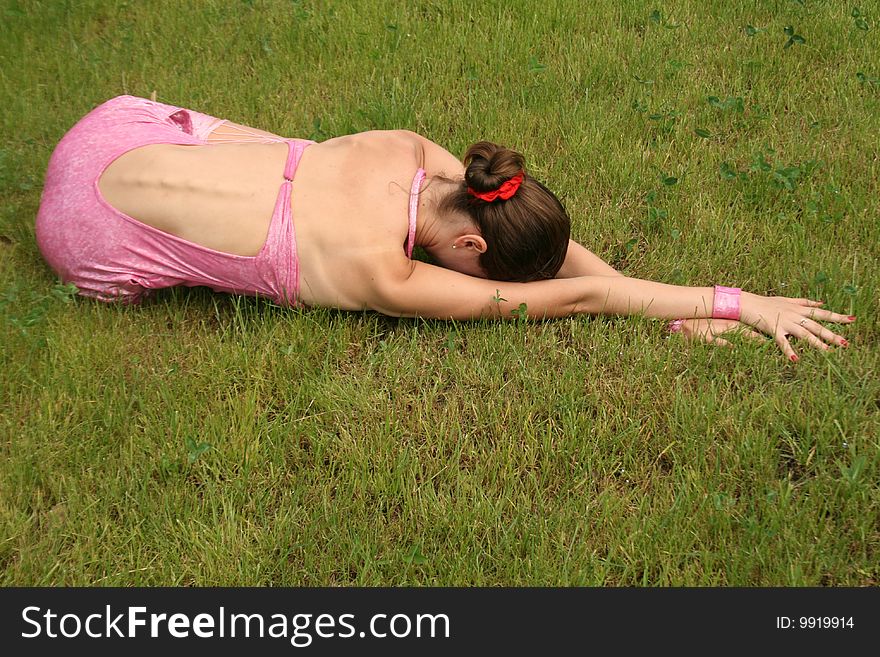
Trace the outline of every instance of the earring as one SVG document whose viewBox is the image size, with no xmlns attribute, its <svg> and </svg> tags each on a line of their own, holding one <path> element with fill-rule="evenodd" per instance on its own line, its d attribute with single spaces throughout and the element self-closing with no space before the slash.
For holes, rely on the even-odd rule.
<svg viewBox="0 0 880 657">
<path fill-rule="evenodd" d="M 456 247 L 456 246 L 454 243 L 452 246 L 452 249 L 455 249 Z"/>
</svg>

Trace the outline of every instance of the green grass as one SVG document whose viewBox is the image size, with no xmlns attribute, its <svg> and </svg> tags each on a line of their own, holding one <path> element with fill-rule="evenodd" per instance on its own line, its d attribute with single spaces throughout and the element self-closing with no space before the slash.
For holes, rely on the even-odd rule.
<svg viewBox="0 0 880 657">
<path fill-rule="evenodd" d="M 880 585 L 878 313 L 880 74 L 880 8 L 874 2 L 516 2 L 88 2 L 0 2 L 0 355 L 0 584 L 13 585 Z M 583 317 L 558 321 L 448 324 L 324 310 L 296 311 L 198 289 L 165 291 L 136 309 L 70 298 L 40 258 L 32 226 L 48 157 L 63 133 L 93 106 L 121 92 L 149 96 L 155 89 L 158 99 L 287 134 L 318 139 L 373 128 L 412 128 L 458 153 L 484 137 L 522 149 L 531 170 L 558 191 L 572 214 L 574 236 L 628 275 L 672 283 L 737 285 L 760 294 L 809 295 L 860 319 L 842 330 L 852 346 L 826 354 L 795 342 L 802 360 L 793 366 L 772 343 L 725 350 L 665 336 L 662 323 L 643 318 Z M 804 40 L 787 48 L 786 25 Z M 851 14 L 859 6 L 865 30 Z"/>
</svg>

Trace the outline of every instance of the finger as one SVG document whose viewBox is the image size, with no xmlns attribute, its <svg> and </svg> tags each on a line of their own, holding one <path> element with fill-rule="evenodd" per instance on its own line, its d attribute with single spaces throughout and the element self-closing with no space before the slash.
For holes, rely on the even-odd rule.
<svg viewBox="0 0 880 657">
<path fill-rule="evenodd" d="M 780 297 L 779 298 L 803 305 L 814 306 L 820 306 L 824 304 L 824 301 L 814 300 L 806 298 Z"/>
<path fill-rule="evenodd" d="M 746 328 L 742 328 L 734 333 L 748 339 L 755 340 L 761 342 L 765 342 L 766 340 L 765 336 L 751 329 Z"/>
<path fill-rule="evenodd" d="M 855 317 L 832 312 L 824 309 L 814 308 L 810 310 L 807 316 L 811 319 L 816 320 L 829 321 L 837 323 L 850 323 L 855 321 Z"/>
<path fill-rule="evenodd" d="M 798 358 L 785 335 L 783 332 L 779 332 L 774 335 L 774 340 L 786 356 L 786 358 L 794 362 L 797 362 Z"/>
<path fill-rule="evenodd" d="M 817 322 L 807 319 L 801 325 L 822 340 L 829 344 L 839 345 L 844 347 L 848 346 L 848 341 L 840 335 L 836 334 Z"/>
<path fill-rule="evenodd" d="M 791 334 L 799 339 L 805 340 L 815 347 L 826 351 L 830 349 L 828 345 L 821 341 L 818 337 L 802 326 L 799 326 L 792 330 Z"/>
<path fill-rule="evenodd" d="M 820 306 L 824 304 L 824 301 L 814 300 L 806 298 L 787 298 L 793 301 L 802 305 L 813 306 Z"/>
<path fill-rule="evenodd" d="M 713 335 L 707 335 L 706 342 L 714 344 L 714 345 L 728 347 L 732 348 L 734 345 L 727 340 L 716 335 L 712 334 Z"/>
</svg>

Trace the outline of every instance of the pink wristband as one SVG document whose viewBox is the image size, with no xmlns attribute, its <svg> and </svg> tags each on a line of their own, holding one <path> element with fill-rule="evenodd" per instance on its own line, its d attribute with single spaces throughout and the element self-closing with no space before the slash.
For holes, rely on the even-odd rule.
<svg viewBox="0 0 880 657">
<path fill-rule="evenodd" d="M 719 319 L 729 319 L 740 320 L 740 297 L 741 289 L 716 285 L 714 288 L 714 297 L 712 318 Z"/>
<path fill-rule="evenodd" d="M 670 333 L 676 333 L 682 331 L 682 325 L 685 319 L 681 318 L 683 319 L 678 319 L 670 321 L 667 326 L 667 331 Z"/>
</svg>

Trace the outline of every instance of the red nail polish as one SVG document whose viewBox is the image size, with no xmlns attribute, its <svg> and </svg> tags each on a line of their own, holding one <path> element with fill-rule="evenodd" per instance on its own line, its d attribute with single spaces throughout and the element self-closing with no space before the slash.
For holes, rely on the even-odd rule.
<svg viewBox="0 0 880 657">
<path fill-rule="evenodd" d="M 851 321 L 856 319 L 856 317 L 854 316 L 848 316 L 848 319 L 851 320 Z"/>
<path fill-rule="evenodd" d="M 798 359 L 797 355 L 792 354 L 789 359 L 793 362 L 797 362 L 798 360 Z"/>
<path fill-rule="evenodd" d="M 847 347 L 848 345 L 848 341 L 844 339 L 842 339 L 841 342 L 842 346 Z"/>
</svg>

